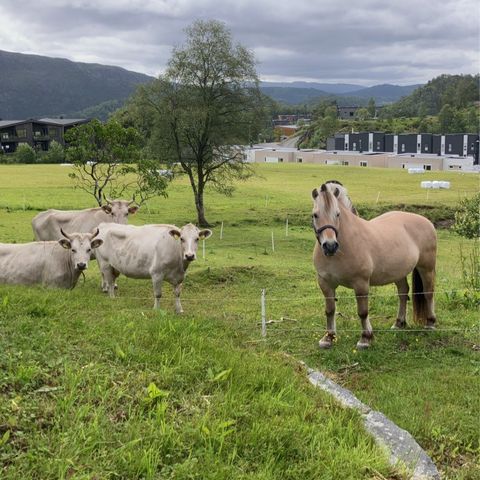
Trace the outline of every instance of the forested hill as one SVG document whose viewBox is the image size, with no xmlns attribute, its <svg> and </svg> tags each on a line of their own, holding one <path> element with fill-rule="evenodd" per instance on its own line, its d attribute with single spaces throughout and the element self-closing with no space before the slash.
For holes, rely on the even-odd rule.
<svg viewBox="0 0 480 480">
<path fill-rule="evenodd" d="M 32 117 L 61 115 L 68 114 L 108 101 L 122 101 L 133 93 L 137 85 L 151 81 L 152 77 L 117 67 L 95 64 L 74 62 L 64 59 L 0 51 L 0 118 L 7 119 L 20 119 Z"/>
<path fill-rule="evenodd" d="M 397 102 L 387 107 L 388 112 L 391 116 L 398 117 L 422 117 L 426 115 L 437 115 L 446 104 L 456 109 L 463 109 L 472 106 L 474 101 L 479 101 L 480 97 L 480 91 L 479 86 L 480 76 L 478 75 L 442 75 L 433 79 L 423 86 L 418 88 L 409 95 L 401 99 Z"/>
</svg>

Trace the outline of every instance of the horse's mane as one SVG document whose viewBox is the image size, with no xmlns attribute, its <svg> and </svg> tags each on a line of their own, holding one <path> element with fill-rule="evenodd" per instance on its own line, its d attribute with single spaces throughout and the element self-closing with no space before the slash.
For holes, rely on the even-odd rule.
<svg viewBox="0 0 480 480">
<path fill-rule="evenodd" d="M 337 188 L 340 192 L 337 198 L 344 206 L 350 210 L 356 215 L 358 215 L 357 211 L 350 199 L 348 195 L 347 189 L 344 187 L 342 183 L 336 180 L 329 180 L 325 182 L 326 189 L 333 194 Z"/>
</svg>

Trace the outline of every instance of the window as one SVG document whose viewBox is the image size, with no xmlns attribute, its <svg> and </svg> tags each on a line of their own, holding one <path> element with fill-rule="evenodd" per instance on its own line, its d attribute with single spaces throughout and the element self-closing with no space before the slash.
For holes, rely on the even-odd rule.
<svg viewBox="0 0 480 480">
<path fill-rule="evenodd" d="M 401 149 L 402 153 L 405 152 L 405 144 L 401 144 Z"/>
<path fill-rule="evenodd" d="M 349 144 L 347 143 L 345 143 L 345 150 L 348 150 L 349 146 Z"/>
<path fill-rule="evenodd" d="M 448 144 L 448 152 L 451 152 L 452 150 L 452 145 L 450 144 Z"/>
<path fill-rule="evenodd" d="M 356 151 L 356 142 L 353 142 L 353 151 Z"/>
<path fill-rule="evenodd" d="M 7 133 L 2 133 L 1 138 L 4 140 L 8 140 L 9 138 L 9 134 Z"/>
<path fill-rule="evenodd" d="M 302 163 L 303 159 L 302 158 L 298 158 L 297 162 L 300 163 Z"/>
<path fill-rule="evenodd" d="M 423 167 L 424 170 L 428 171 L 432 170 L 432 166 L 430 165 L 428 165 L 424 164 Z"/>
<path fill-rule="evenodd" d="M 40 131 L 34 131 L 34 136 L 37 137 L 41 136 L 42 134 L 42 132 Z"/>
<path fill-rule="evenodd" d="M 48 127 L 48 135 L 52 137 L 56 137 L 58 132 L 58 131 L 56 127 Z"/>
<path fill-rule="evenodd" d="M 342 165 L 347 166 L 349 165 L 349 162 L 347 161 L 342 161 Z"/>
<path fill-rule="evenodd" d="M 349 112 L 350 117 L 353 117 L 354 116 L 354 112 L 352 111 Z"/>
<path fill-rule="evenodd" d="M 360 166 L 362 167 L 366 167 L 368 166 L 368 162 L 366 161 L 360 161 Z"/>
<path fill-rule="evenodd" d="M 405 169 L 405 164 L 402 164 L 402 169 Z"/>
<path fill-rule="evenodd" d="M 428 145 L 425 145 L 424 147 L 424 151 L 428 151 Z"/>
<path fill-rule="evenodd" d="M 16 135 L 20 138 L 25 138 L 26 136 L 26 129 L 24 128 L 17 128 L 16 131 Z"/>
<path fill-rule="evenodd" d="M 381 146 L 380 148 L 380 141 L 377 141 L 376 144 L 376 149 L 379 150 L 380 150 Z"/>
<path fill-rule="evenodd" d="M 283 158 L 279 158 L 279 162 L 283 162 L 284 161 Z"/>
<path fill-rule="evenodd" d="M 420 149 L 421 148 L 421 144 L 419 143 L 417 143 L 417 148 Z"/>
</svg>

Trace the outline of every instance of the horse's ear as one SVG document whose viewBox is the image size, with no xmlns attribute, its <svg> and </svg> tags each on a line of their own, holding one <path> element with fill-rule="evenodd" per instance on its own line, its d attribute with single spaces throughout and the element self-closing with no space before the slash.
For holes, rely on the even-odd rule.
<svg viewBox="0 0 480 480">
<path fill-rule="evenodd" d="M 326 192 L 327 189 L 326 184 L 322 184 L 320 188 L 321 192 Z"/>
<path fill-rule="evenodd" d="M 334 192 L 334 196 L 338 198 L 338 197 L 340 193 L 340 191 L 337 187 Z"/>
<path fill-rule="evenodd" d="M 319 193 L 316 187 L 314 190 L 313 188 L 312 194 L 312 198 L 315 199 L 318 197 Z"/>
</svg>

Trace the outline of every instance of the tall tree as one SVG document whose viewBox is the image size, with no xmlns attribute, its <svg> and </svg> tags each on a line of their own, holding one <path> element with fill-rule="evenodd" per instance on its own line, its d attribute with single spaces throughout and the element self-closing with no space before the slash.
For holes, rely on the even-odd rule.
<svg viewBox="0 0 480 480">
<path fill-rule="evenodd" d="M 220 192 L 228 195 L 232 193 L 234 180 L 246 180 L 254 171 L 245 163 L 240 145 L 244 145 L 258 138 L 258 134 L 265 126 L 262 103 L 253 54 L 243 46 L 233 44 L 231 34 L 220 21 L 195 21 L 186 31 L 186 43 L 174 49 L 165 74 L 150 84 L 141 88 L 127 107 L 136 119 L 136 123 L 149 139 L 151 149 L 158 152 L 160 159 L 171 165 L 177 165 L 188 176 L 193 193 L 199 225 L 209 226 L 205 215 L 204 195 L 207 184 Z"/>
</svg>

